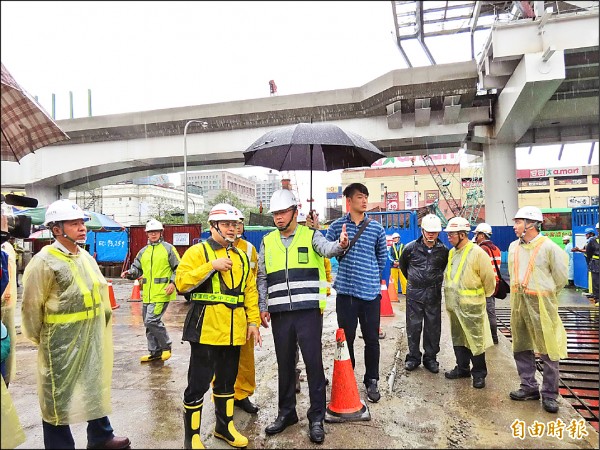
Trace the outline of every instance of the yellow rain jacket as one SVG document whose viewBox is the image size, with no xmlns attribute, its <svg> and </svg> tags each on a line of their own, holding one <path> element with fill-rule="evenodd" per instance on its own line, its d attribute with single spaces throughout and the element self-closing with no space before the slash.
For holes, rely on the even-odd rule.
<svg viewBox="0 0 600 450">
<path fill-rule="evenodd" d="M 444 291 L 446 308 L 450 319 L 452 340 L 454 346 L 463 346 L 469 348 L 474 356 L 484 353 L 486 348 L 493 345 L 489 321 L 486 311 L 486 298 L 492 295 L 495 289 L 496 282 L 495 273 L 487 253 L 478 246 L 470 242 L 460 250 L 452 248 L 449 253 L 445 277 Z"/>
<path fill-rule="evenodd" d="M 191 293 L 191 305 L 184 323 L 183 340 L 211 345 L 244 345 L 247 340 L 247 324 L 260 325 L 260 319 L 255 274 L 250 268 L 247 255 L 234 247 L 227 250 L 210 237 L 207 241 L 196 244 L 188 249 L 184 254 L 176 272 L 176 287 L 182 293 Z M 214 270 L 211 260 L 229 257 L 233 263 L 231 271 L 223 273 Z M 227 300 L 234 295 L 238 298 L 233 304 Z M 221 293 L 213 295 L 217 285 Z"/>
<path fill-rule="evenodd" d="M 28 264 L 23 275 L 22 327 L 25 336 L 38 345 L 38 360 L 37 375 L 39 399 L 43 420 L 53 425 L 66 425 L 103 417 L 111 412 L 111 389 L 113 358 L 111 311 L 107 282 L 94 259 L 83 248 L 75 255 L 65 253 L 59 249 L 64 248 L 58 241 L 49 246 L 45 246 Z"/>
<path fill-rule="evenodd" d="M 9 392 L 4 382 L 0 382 L 1 398 L 0 396 L 1 410 L 1 440 L 0 445 L 2 449 L 14 449 L 25 441 L 25 435 Z"/>
<path fill-rule="evenodd" d="M 554 361 L 567 357 L 567 339 L 566 332 L 558 313 L 558 294 L 566 284 L 568 279 L 568 256 L 560 247 L 547 237 L 539 235 L 529 243 L 523 244 L 518 240 L 511 243 L 509 247 L 508 264 L 511 283 L 511 326 L 513 353 L 528 350 L 547 355 Z"/>
<path fill-rule="evenodd" d="M 8 331 L 10 338 L 10 353 L 6 361 L 6 375 L 5 380 L 7 384 L 14 381 L 16 373 L 16 344 L 17 338 L 15 326 L 15 308 L 17 301 L 17 280 L 16 253 L 10 242 L 5 242 L 1 247 L 9 256 L 8 261 L 9 283 L 6 288 L 4 293 L 2 293 L 1 306 L 1 319 Z"/>
</svg>

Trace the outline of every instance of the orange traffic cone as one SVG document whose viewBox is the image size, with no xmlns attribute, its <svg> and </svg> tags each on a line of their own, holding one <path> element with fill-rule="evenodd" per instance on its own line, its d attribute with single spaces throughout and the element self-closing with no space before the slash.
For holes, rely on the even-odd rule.
<svg viewBox="0 0 600 450">
<path fill-rule="evenodd" d="M 109 297 L 110 298 L 111 308 L 112 310 L 116 309 L 120 307 L 116 302 L 113 286 L 112 281 L 107 279 L 108 283 Z"/>
<path fill-rule="evenodd" d="M 134 302 L 137 301 L 141 301 L 141 297 L 140 286 L 138 279 L 135 279 L 133 287 L 131 297 L 128 301 Z"/>
<path fill-rule="evenodd" d="M 331 400 L 326 409 L 325 420 L 327 422 L 366 421 L 371 419 L 370 413 L 366 404 L 359 398 L 358 389 L 346 341 L 344 330 L 339 328 L 336 333 L 336 348 L 332 381 Z"/>
<path fill-rule="evenodd" d="M 391 302 L 397 302 L 399 301 L 398 292 L 396 286 L 396 280 L 392 277 L 390 277 L 388 292 L 390 299 Z"/>
<path fill-rule="evenodd" d="M 390 317 L 395 315 L 395 314 L 392 308 L 390 299 L 385 281 L 381 279 L 381 291 L 380 314 L 381 317 Z"/>
</svg>

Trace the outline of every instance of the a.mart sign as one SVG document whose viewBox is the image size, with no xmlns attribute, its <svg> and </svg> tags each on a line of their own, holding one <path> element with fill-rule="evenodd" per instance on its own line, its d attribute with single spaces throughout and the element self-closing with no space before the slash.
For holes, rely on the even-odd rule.
<svg viewBox="0 0 600 450">
<path fill-rule="evenodd" d="M 579 166 L 579 167 L 548 168 L 534 169 L 525 169 L 517 170 L 517 179 L 532 178 L 547 178 L 552 177 L 573 176 L 577 176 L 584 175 L 583 167 Z"/>
</svg>

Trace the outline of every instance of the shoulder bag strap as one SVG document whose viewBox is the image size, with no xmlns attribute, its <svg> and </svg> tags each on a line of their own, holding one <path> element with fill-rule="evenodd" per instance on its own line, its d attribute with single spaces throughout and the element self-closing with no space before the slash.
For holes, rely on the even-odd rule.
<svg viewBox="0 0 600 450">
<path fill-rule="evenodd" d="M 363 222 L 363 223 L 353 238 L 350 242 L 349 245 L 345 250 L 344 254 L 341 255 L 337 257 L 338 261 L 340 261 L 348 252 L 356 242 L 360 236 L 366 228 L 368 224 L 371 220 L 369 217 L 366 217 Z"/>
</svg>

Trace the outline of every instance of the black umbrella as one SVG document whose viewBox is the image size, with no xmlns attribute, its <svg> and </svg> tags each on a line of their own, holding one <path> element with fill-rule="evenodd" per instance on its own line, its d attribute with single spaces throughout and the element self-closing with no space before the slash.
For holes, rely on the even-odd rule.
<svg viewBox="0 0 600 450">
<path fill-rule="evenodd" d="M 289 170 L 310 170 L 310 200 L 312 210 L 312 170 L 327 171 L 355 167 L 363 167 L 372 165 L 376 161 L 386 156 L 369 141 L 363 137 L 355 133 L 343 130 L 339 126 L 328 123 L 300 123 L 267 132 L 244 151 L 245 165 L 262 166 L 280 171 Z"/>
</svg>

